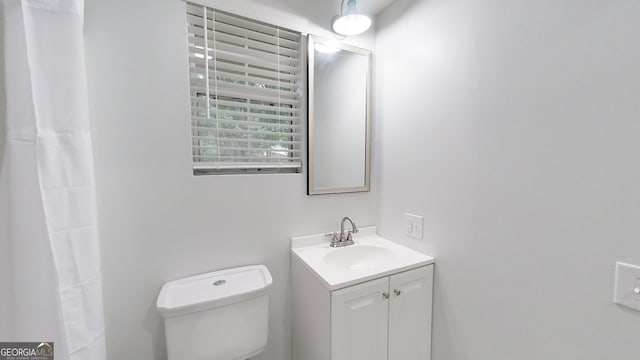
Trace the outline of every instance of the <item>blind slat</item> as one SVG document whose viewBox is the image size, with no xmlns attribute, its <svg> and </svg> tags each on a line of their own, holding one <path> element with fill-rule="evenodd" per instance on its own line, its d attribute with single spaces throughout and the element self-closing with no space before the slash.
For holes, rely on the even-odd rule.
<svg viewBox="0 0 640 360">
<path fill-rule="evenodd" d="M 265 131 L 242 129 L 232 129 L 228 128 L 214 127 L 192 126 L 192 129 L 199 133 L 199 135 L 202 135 L 201 132 L 211 132 L 221 134 L 240 134 L 250 136 L 289 136 L 293 138 L 297 138 L 302 136 L 302 134 L 296 133 L 289 131 Z M 236 138 L 230 138 L 232 140 Z"/>
<path fill-rule="evenodd" d="M 272 99 L 276 99 L 280 102 L 286 100 L 297 100 L 299 95 L 295 92 L 276 89 L 265 88 L 260 86 L 229 82 L 221 79 L 215 80 L 213 79 L 208 82 L 209 91 L 213 93 L 217 92 L 222 93 L 229 90 L 245 94 L 249 98 L 251 94 L 260 95 L 270 95 Z M 206 88 L 207 84 L 203 79 L 190 78 L 191 85 L 195 88 Z"/>
<path fill-rule="evenodd" d="M 208 136 L 192 135 L 193 139 L 221 142 L 230 142 L 253 143 L 277 144 L 284 146 L 288 146 L 297 145 L 301 144 L 301 141 L 295 141 L 291 140 L 287 141 L 269 140 L 257 139 L 258 140 L 250 139 L 230 138 L 224 137 Z"/>
<path fill-rule="evenodd" d="M 298 119 L 301 109 L 289 106 L 285 104 L 284 106 L 274 105 L 265 105 L 245 102 L 247 100 L 237 101 L 218 99 L 209 101 L 210 105 L 214 106 L 218 105 L 235 109 L 232 111 L 247 112 L 254 114 L 264 114 L 257 111 L 265 111 L 286 113 Z M 192 104 L 197 103 L 205 104 L 208 99 L 204 96 L 196 97 L 192 96 L 191 98 Z"/>
<path fill-rule="evenodd" d="M 294 153 L 300 153 L 303 151 L 300 149 L 284 149 L 280 148 L 276 149 L 268 148 L 243 147 L 228 147 L 206 146 L 195 146 L 196 148 L 203 149 L 210 149 L 229 150 L 233 151 L 237 150 L 248 151 L 274 151 Z"/>
<path fill-rule="evenodd" d="M 209 70 L 213 70 L 224 72 L 229 72 L 244 73 L 252 76 L 265 77 L 274 80 L 278 80 L 282 81 L 286 80 L 290 82 L 295 82 L 300 80 L 300 75 L 296 73 L 294 74 L 290 74 L 276 71 L 277 69 L 272 70 L 268 69 L 262 69 L 246 65 L 239 65 L 230 63 L 218 62 L 214 70 L 210 65 Z M 192 57 L 197 61 L 191 62 L 190 71 L 193 73 L 204 73 L 206 68 L 205 63 L 202 59 L 195 56 Z"/>
<path fill-rule="evenodd" d="M 206 162 L 194 162 L 193 169 L 196 170 L 235 170 L 258 169 L 297 169 L 302 167 L 301 162 L 291 163 L 281 163 L 271 164 L 266 162 L 254 163 L 236 163 L 238 164 L 230 163 L 226 164 L 222 163 Z"/>
<path fill-rule="evenodd" d="M 288 121 L 273 122 L 250 120 L 241 120 L 220 118 L 220 119 L 213 120 L 209 118 L 205 118 L 196 116 L 192 116 L 192 126 L 201 125 L 204 123 L 212 124 L 214 127 L 216 123 L 252 126 L 262 126 L 267 127 L 280 126 L 284 128 L 295 129 L 300 128 L 300 125 L 292 123 Z M 267 119 L 272 121 L 275 119 Z M 199 108 L 198 111 L 202 111 Z M 276 118 L 275 121 L 279 121 Z"/>
<path fill-rule="evenodd" d="M 288 126 L 296 128 L 301 126 L 295 121 L 297 117 L 293 114 L 285 115 L 279 117 L 276 115 L 256 113 L 250 113 L 243 111 L 236 111 L 216 108 L 215 106 L 210 108 L 210 112 L 209 116 L 198 115 L 201 114 L 206 113 L 206 105 L 203 101 L 201 106 L 196 106 L 192 105 L 191 109 L 192 113 L 192 122 L 208 122 L 212 123 L 219 122 L 225 122 L 229 121 L 235 123 L 244 122 L 267 126 L 275 124 L 285 124 Z"/>
<path fill-rule="evenodd" d="M 215 43 L 209 38 L 208 43 L 210 49 L 214 47 L 221 53 L 227 53 L 250 58 L 258 58 L 273 64 L 280 64 L 283 70 L 289 70 L 297 68 L 297 65 L 300 61 L 300 59 L 291 57 L 281 53 L 279 48 L 274 49 L 276 53 L 255 49 L 248 48 L 240 45 L 233 44 L 229 44 L 217 41 Z M 211 55 L 211 50 L 209 52 Z"/>
<path fill-rule="evenodd" d="M 277 53 L 282 56 L 285 56 L 296 59 L 300 57 L 300 53 L 296 47 L 296 49 L 292 49 L 282 46 L 280 46 L 242 37 L 236 36 L 221 32 L 216 32 L 216 40 L 219 42 L 223 42 L 255 49 L 271 53 Z M 194 41 L 199 38 L 193 37 Z M 199 44 L 203 46 L 203 43 Z"/>
<path fill-rule="evenodd" d="M 214 33 L 218 34 L 219 33 L 241 36 L 249 40 L 283 48 L 293 50 L 299 49 L 300 44 L 299 40 L 295 41 L 261 33 L 228 25 L 223 23 L 216 23 L 216 29 L 213 29 L 210 24 L 212 22 L 208 19 L 207 35 L 212 39 Z M 191 23 L 187 29 L 189 37 L 203 38 L 205 33 L 202 23 L 202 18 L 193 17 L 193 19 L 198 19 L 199 23 Z"/>
<path fill-rule="evenodd" d="M 287 92 L 296 93 L 298 85 L 287 81 L 278 80 L 274 80 L 242 74 L 232 73 L 221 71 L 218 69 L 215 73 L 219 81 L 243 83 L 267 85 Z M 205 75 L 199 72 L 190 72 L 190 79 L 204 81 Z M 249 86 L 255 86 L 254 84 Z"/>
<path fill-rule="evenodd" d="M 296 73 L 300 69 L 299 60 L 293 61 L 286 60 L 279 61 L 275 60 L 275 55 L 272 59 L 265 57 L 259 57 L 245 54 L 245 52 L 234 52 L 224 49 L 217 51 L 216 48 L 215 55 L 215 60 L 219 62 L 223 61 L 269 69 L 280 72 Z M 206 59 L 195 56 L 189 58 L 192 63 L 204 65 Z M 209 49 L 207 60 L 211 60 L 214 55 L 214 51 Z M 194 47 L 194 49 L 201 50 Z"/>
<path fill-rule="evenodd" d="M 200 161 L 201 165 L 204 162 L 209 162 L 214 164 L 233 163 L 260 163 L 283 164 L 290 164 L 289 159 L 298 160 L 302 160 L 302 157 L 291 157 L 275 154 L 271 157 L 251 156 L 224 155 L 212 154 L 208 155 L 198 155 L 194 156 L 194 161 Z"/>
<path fill-rule="evenodd" d="M 248 152 L 244 151 L 235 153 L 233 152 L 225 152 L 225 154 L 217 154 L 217 153 L 197 155 L 197 159 L 214 159 L 214 161 L 249 161 L 262 160 L 262 158 L 268 159 L 272 162 L 277 161 L 281 163 L 288 163 L 282 160 L 294 159 L 299 160 L 303 157 L 299 154 L 287 154 L 286 152 L 279 150 L 275 150 L 271 151 L 264 151 Z"/>
<path fill-rule="evenodd" d="M 268 113 L 263 113 L 240 111 L 223 108 L 218 108 L 215 103 L 215 101 L 210 101 L 210 111 L 215 112 L 204 118 L 214 121 L 218 120 L 230 120 L 229 117 L 234 117 L 233 120 L 242 120 L 259 122 L 267 125 L 274 122 L 288 123 L 293 125 L 298 116 L 292 113 L 285 114 L 281 114 L 288 110 L 283 109 L 279 111 L 281 115 Z M 195 106 L 192 104 L 191 110 L 194 112 L 206 112 L 206 103 L 203 98 L 203 101 L 197 102 L 202 106 Z M 203 118 L 197 115 L 193 115 L 194 118 L 202 119 Z"/>
<path fill-rule="evenodd" d="M 273 35 L 279 34 L 280 36 L 296 42 L 300 36 L 298 32 L 284 28 L 277 27 L 273 25 L 228 14 L 221 12 L 216 12 L 216 18 L 219 22 L 236 26 L 242 29 L 251 29 L 255 31 L 267 33 Z M 212 16 L 214 12 L 213 10 L 209 10 L 206 16 Z M 276 27 L 279 30 L 277 34 L 275 31 Z"/>
<path fill-rule="evenodd" d="M 210 21 L 214 13 L 216 14 L 219 21 L 229 23 L 234 23 L 243 28 L 248 28 L 264 32 L 269 32 L 274 26 L 263 22 L 247 19 L 236 15 L 226 14 L 220 11 L 216 11 L 210 8 L 207 8 L 207 17 Z M 204 6 L 187 2 L 187 14 L 199 17 L 203 17 L 203 7 Z M 300 33 L 296 31 L 284 28 L 280 28 L 282 36 L 286 37 L 292 40 L 297 39 L 300 35 Z"/>
<path fill-rule="evenodd" d="M 213 91 L 212 90 L 211 94 L 221 97 L 244 99 L 250 101 L 258 101 L 276 104 L 279 106 L 286 104 L 293 106 L 298 106 L 301 104 L 301 100 L 292 100 L 284 98 L 279 99 L 278 97 L 270 96 L 266 96 L 254 94 L 248 94 L 241 91 L 235 91 L 231 89 L 219 88 L 216 95 Z M 192 92 L 196 91 L 194 92 L 201 94 L 206 94 L 206 86 L 196 87 L 192 85 L 191 88 Z"/>
<path fill-rule="evenodd" d="M 216 47 L 221 49 L 223 45 L 228 49 L 238 50 L 240 49 L 251 50 L 252 53 L 262 57 L 277 58 L 282 62 L 288 62 L 295 63 L 300 60 L 300 54 L 299 49 L 292 49 L 274 44 L 270 44 L 254 40 L 236 36 L 217 31 L 215 33 L 216 42 L 213 42 L 213 32 L 208 32 L 208 39 L 206 43 L 204 37 L 204 31 L 195 27 L 189 38 L 189 44 L 190 48 L 200 51 L 204 51 L 205 43 L 209 46 L 206 47 L 210 50 Z"/>
<path fill-rule="evenodd" d="M 248 38 L 254 40 L 292 48 L 296 48 L 300 46 L 300 34 L 273 26 L 252 26 L 251 21 L 242 23 L 241 19 L 231 20 L 233 15 L 227 16 L 220 12 L 216 12 L 215 29 L 213 26 L 212 13 L 208 13 L 207 20 L 207 31 L 217 31 Z M 193 13 L 187 13 L 187 20 L 189 27 L 189 31 L 196 29 L 204 30 L 204 19 L 202 15 L 202 7 Z"/>
<path fill-rule="evenodd" d="M 216 78 L 214 74 L 209 73 L 210 78 L 208 86 L 212 87 L 216 86 L 215 82 L 218 81 L 218 87 L 226 87 L 230 88 L 243 89 L 247 88 L 247 91 L 258 91 L 261 93 L 267 93 L 276 94 L 279 92 L 281 96 L 285 96 L 290 99 L 295 99 L 299 97 L 297 86 L 290 83 L 277 83 L 272 86 L 270 81 L 261 81 L 261 79 L 249 78 L 245 78 L 241 76 L 222 74 L 217 74 Z M 194 76 L 190 76 L 190 83 L 197 87 L 202 87 L 206 86 L 204 77 L 200 78 L 199 74 L 194 74 Z"/>
</svg>

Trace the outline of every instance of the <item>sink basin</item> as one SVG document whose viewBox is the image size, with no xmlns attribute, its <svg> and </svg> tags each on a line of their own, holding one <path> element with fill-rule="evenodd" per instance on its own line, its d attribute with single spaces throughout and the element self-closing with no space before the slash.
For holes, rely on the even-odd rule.
<svg viewBox="0 0 640 360">
<path fill-rule="evenodd" d="M 376 268 L 390 261 L 395 257 L 393 252 L 386 248 L 378 246 L 364 245 L 353 245 L 342 248 L 337 248 L 333 251 L 325 255 L 323 259 L 326 263 L 336 266 L 343 267 L 352 270 L 360 270 Z"/>
<path fill-rule="evenodd" d="M 330 238 L 324 234 L 318 234 L 291 238 L 292 272 L 296 266 L 305 266 L 331 291 L 403 271 L 434 263 L 434 259 L 428 255 L 418 252 L 386 239 L 377 235 L 376 228 L 372 227 L 363 227 L 353 239 L 355 244 L 338 248 L 330 247 Z"/>
</svg>

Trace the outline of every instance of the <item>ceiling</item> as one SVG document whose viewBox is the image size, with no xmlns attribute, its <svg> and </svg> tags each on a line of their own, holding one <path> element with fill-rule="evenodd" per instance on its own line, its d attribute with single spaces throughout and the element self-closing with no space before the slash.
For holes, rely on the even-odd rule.
<svg viewBox="0 0 640 360">
<path fill-rule="evenodd" d="M 375 15 L 380 12 L 395 0 L 357 0 L 357 6 L 358 10 L 364 13 Z M 345 9 L 346 7 L 346 0 L 345 1 Z"/>
</svg>

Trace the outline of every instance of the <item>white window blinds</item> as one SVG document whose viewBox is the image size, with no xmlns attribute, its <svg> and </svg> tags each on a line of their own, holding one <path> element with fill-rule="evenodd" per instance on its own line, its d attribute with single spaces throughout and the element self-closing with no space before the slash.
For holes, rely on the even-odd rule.
<svg viewBox="0 0 640 360">
<path fill-rule="evenodd" d="M 298 172 L 302 165 L 301 96 L 301 34 L 290 30 L 214 10 L 204 6 L 187 3 L 192 140 L 194 173 L 229 171 L 234 172 L 266 170 L 271 171 Z"/>
</svg>

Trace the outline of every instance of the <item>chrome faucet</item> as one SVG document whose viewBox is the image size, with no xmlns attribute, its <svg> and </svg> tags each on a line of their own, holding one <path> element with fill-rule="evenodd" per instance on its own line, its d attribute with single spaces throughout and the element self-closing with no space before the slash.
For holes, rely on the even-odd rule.
<svg viewBox="0 0 640 360">
<path fill-rule="evenodd" d="M 341 228 L 340 235 L 339 239 L 334 232 L 333 237 L 330 246 L 333 247 L 341 247 L 355 244 L 351 235 L 358 232 L 355 222 L 349 217 L 344 217 L 341 222 Z M 352 230 L 348 231 L 346 237 L 345 235 L 344 226 L 346 221 L 350 222 Z"/>
</svg>

